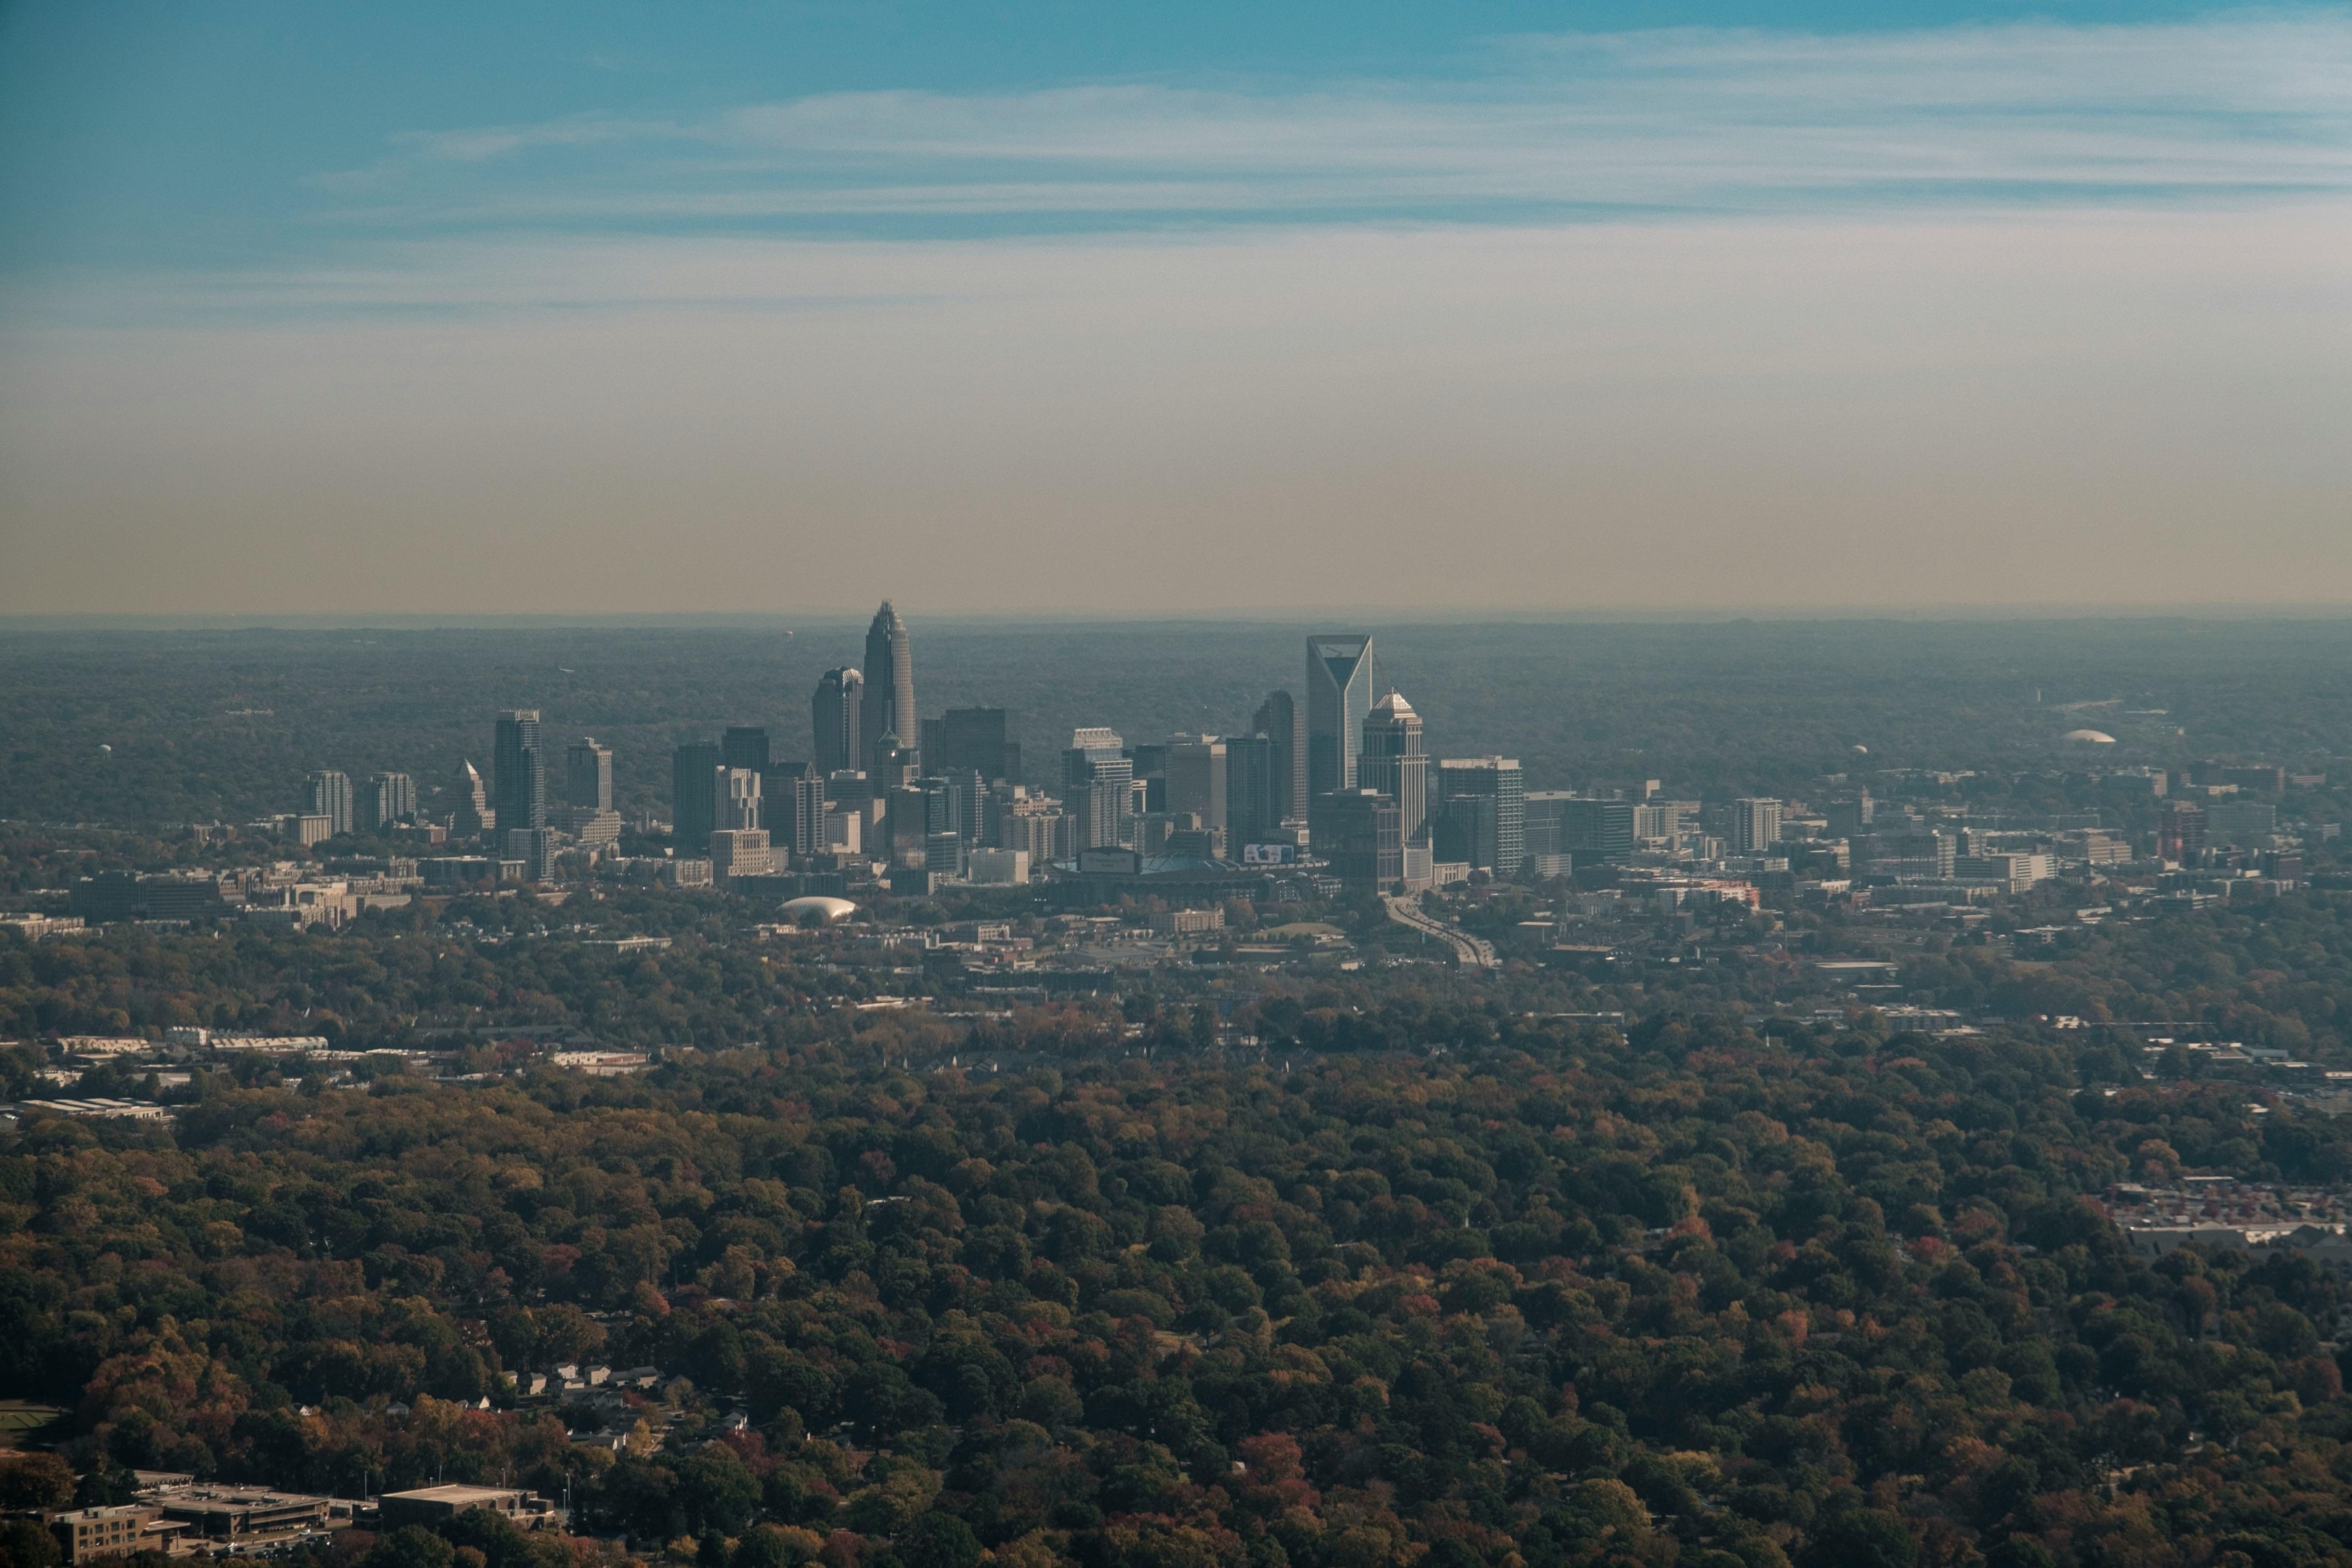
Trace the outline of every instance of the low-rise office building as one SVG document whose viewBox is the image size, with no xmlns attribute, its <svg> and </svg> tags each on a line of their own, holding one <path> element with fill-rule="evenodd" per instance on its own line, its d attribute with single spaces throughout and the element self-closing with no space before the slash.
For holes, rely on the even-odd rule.
<svg viewBox="0 0 2352 1568">
<path fill-rule="evenodd" d="M 478 1510 L 497 1513 L 523 1528 L 533 1528 L 552 1519 L 552 1504 L 526 1489 L 449 1484 L 384 1494 L 378 1500 L 383 1528 L 388 1531 L 410 1524 L 429 1526 L 462 1513 Z"/>
<path fill-rule="evenodd" d="M 163 1551 L 183 1527 L 164 1520 L 160 1507 L 151 1501 L 72 1510 L 48 1515 L 49 1527 L 59 1546 L 65 1564 L 81 1564 L 100 1557 L 121 1556 L 142 1551 Z"/>
<path fill-rule="evenodd" d="M 164 1520 L 185 1525 L 188 1534 L 215 1542 L 294 1535 L 328 1527 L 331 1501 L 325 1497 L 282 1493 L 266 1488 L 201 1485 L 162 1489 L 153 1495 Z"/>
</svg>

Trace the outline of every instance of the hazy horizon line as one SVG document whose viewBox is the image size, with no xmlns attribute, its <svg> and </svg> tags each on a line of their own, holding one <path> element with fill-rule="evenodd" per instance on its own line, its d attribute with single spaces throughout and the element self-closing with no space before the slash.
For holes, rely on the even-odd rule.
<svg viewBox="0 0 2352 1568">
<path fill-rule="evenodd" d="M 1894 606 L 1871 605 L 1619 606 L 1547 609 L 1496 606 L 1442 607 L 1371 605 L 1307 607 L 1193 607 L 1122 614 L 1106 608 L 985 610 L 958 607 L 929 608 L 894 600 L 904 616 L 936 625 L 1003 629 L 1031 622 L 1064 626 L 1209 624 L 1311 626 L 1361 620 L 1398 625 L 1568 624 L 1724 625 L 1745 622 L 1862 624 L 2168 621 L 2352 621 L 2352 601 L 2215 601 L 2097 605 L 1976 602 Z M 761 611 L 588 612 L 530 615 L 411 611 L 366 611 L 291 614 L 267 612 L 119 612 L 0 613 L 0 633 L 222 631 L 677 629 L 794 629 L 787 621 L 819 628 L 863 625 L 872 611 L 828 606 Z"/>
</svg>

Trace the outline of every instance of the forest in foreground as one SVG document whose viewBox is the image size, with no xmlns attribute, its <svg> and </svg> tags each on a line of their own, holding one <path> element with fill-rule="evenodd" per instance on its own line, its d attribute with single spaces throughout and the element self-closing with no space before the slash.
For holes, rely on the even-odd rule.
<svg viewBox="0 0 2352 1568">
<path fill-rule="evenodd" d="M 572 1500 L 574 1538 L 514 1536 L 487 1523 L 342 1539 L 334 1554 L 374 1568 L 551 1568 L 631 1554 L 706 1568 L 970 1568 L 984 1560 L 1021 1568 L 1567 1568 L 1572 1564 L 2259 1564 L 2352 1562 L 2352 1415 L 2335 1344 L 2346 1287 L 2305 1260 L 2184 1252 L 2137 1260 L 2087 1195 L 2148 1168 L 2235 1168 L 2326 1181 L 2352 1169 L 2352 1142 L 2330 1118 L 2255 1114 L 2240 1088 L 2191 1081 L 2098 1087 L 2068 1047 L 1996 1036 L 1932 1038 L 1868 1027 L 1759 1037 L 1733 1024 L 1660 1019 L 1624 1033 L 1464 1005 L 1440 1051 L 1324 1056 L 1295 1070 L 1160 1059 L 994 1074 L 892 1069 L 839 1042 L 674 1054 L 650 1077 L 602 1082 L 548 1072 L 474 1087 L 385 1075 L 358 1089 L 218 1086 L 156 1131 L 32 1118 L 0 1165 L 0 1387 L 70 1408 L 58 1451 L 0 1465 L 9 1495 L 119 1496 L 135 1467 L 331 1491 L 502 1477 Z M 619 1414 L 620 1443 L 575 1444 L 586 1409 L 519 1401 L 508 1375 L 588 1359 L 664 1374 Z M 41 1568 L 43 1537 L 7 1534 L 12 1568 Z"/>
</svg>

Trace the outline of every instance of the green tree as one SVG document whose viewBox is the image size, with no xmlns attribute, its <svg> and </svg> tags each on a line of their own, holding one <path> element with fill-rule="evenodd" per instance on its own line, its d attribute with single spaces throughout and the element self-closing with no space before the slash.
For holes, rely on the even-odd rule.
<svg viewBox="0 0 2352 1568">
<path fill-rule="evenodd" d="M 72 1501 L 78 1480 L 72 1468 L 58 1456 L 46 1452 L 16 1455 L 0 1463 L 0 1509 L 11 1511 L 33 1511 L 62 1509 Z"/>
<path fill-rule="evenodd" d="M 1898 1518 L 1875 1509 L 1857 1508 L 1837 1514 L 1815 1533 L 1802 1559 L 1805 1568 L 1913 1568 L 1919 1552 L 1916 1540 Z"/>
<path fill-rule="evenodd" d="M 442 1536 L 420 1525 L 405 1525 L 383 1536 L 368 1553 L 362 1568 L 456 1568 L 456 1548 Z"/>
<path fill-rule="evenodd" d="M 907 1568 L 976 1568 L 982 1554 L 982 1544 L 971 1528 L 953 1514 L 932 1510 L 916 1518 L 896 1541 L 897 1552 Z"/>
</svg>

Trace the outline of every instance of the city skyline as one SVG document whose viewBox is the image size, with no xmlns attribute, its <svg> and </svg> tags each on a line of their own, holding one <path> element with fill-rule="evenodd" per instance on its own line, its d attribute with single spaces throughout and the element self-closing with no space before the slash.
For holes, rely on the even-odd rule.
<svg viewBox="0 0 2352 1568">
<path fill-rule="evenodd" d="M 1079 724 L 1060 755 L 1056 795 L 1022 767 L 1023 714 L 999 706 L 952 706 L 928 717 L 913 705 L 912 629 L 887 599 L 866 625 L 866 660 L 888 673 L 878 698 L 846 667 L 826 668 L 811 697 L 811 759 L 782 756 L 769 725 L 732 722 L 672 750 L 667 819 L 638 808 L 632 830 L 614 806 L 614 750 L 585 735 L 566 749 L 562 777 L 551 779 L 538 710 L 502 710 L 494 716 L 492 808 L 470 763 L 462 763 L 448 813 L 423 813 L 408 774 L 375 774 L 356 796 L 350 774 L 331 769 L 308 775 L 299 812 L 275 817 L 272 830 L 307 847 L 360 832 L 465 852 L 423 859 L 432 877 L 495 867 L 501 879 L 551 880 L 575 848 L 590 867 L 624 850 L 624 832 L 662 839 L 661 874 L 677 886 L 839 895 L 866 887 L 927 892 L 972 878 L 994 887 L 1135 875 L 1243 881 L 1285 868 L 1327 877 L 1334 887 L 1408 898 L 1475 876 L 1558 878 L 1666 846 L 1709 872 L 1790 877 L 1779 797 L 1667 801 L 1653 778 L 1633 797 L 1622 787 L 1531 791 L 1516 756 L 1431 754 L 1421 713 L 1378 668 L 1371 633 L 1319 631 L 1305 637 L 1305 721 L 1288 689 L 1272 690 L 1240 730 L 1177 730 L 1161 740 L 1130 740 L 1108 724 Z M 883 731 L 865 769 L 833 766 L 862 708 Z M 2202 847 L 2207 813 L 2171 816 L 2166 831 Z M 1958 850 L 1938 838 L 1926 858 L 1933 874 L 1952 877 Z M 1867 789 L 1837 796 L 1855 825 L 1872 820 Z M 898 733 L 903 721 L 921 737 L 911 746 Z M 2163 785 L 2126 767 L 2158 798 Z M 1107 869 L 1100 855 L 1129 857 Z"/>
<path fill-rule="evenodd" d="M 928 773 L 977 766 L 985 775 L 1050 781 L 1052 752 L 1071 723 L 1111 717 L 1122 731 L 1154 746 L 1161 736 L 1206 732 L 1233 742 L 1264 730 L 1273 741 L 1288 733 L 1281 706 L 1292 699 L 1287 689 L 1259 701 L 1268 679 L 1293 658 L 1297 643 L 1285 626 L 1259 626 L 1247 638 L 1221 641 L 1195 694 L 1162 679 L 1165 661 L 1143 654 L 1120 666 L 1129 650 L 1124 638 L 1071 644 L 1072 672 L 1083 668 L 1097 679 L 1117 667 L 1116 683 L 1135 682 L 1140 708 L 1111 705 L 1057 678 L 1050 658 L 1036 657 L 1061 639 L 947 635 L 927 619 L 919 625 L 925 637 L 942 636 L 943 662 L 931 666 L 937 684 L 931 714 L 920 717 L 918 759 Z M 614 776 L 630 786 L 633 811 L 643 810 L 643 782 L 657 758 L 666 777 L 671 747 L 679 740 L 711 739 L 731 729 L 769 737 L 771 758 L 811 758 L 809 721 L 790 712 L 793 691 L 811 680 L 854 641 L 847 626 L 803 624 L 798 636 L 771 642 L 754 637 L 718 658 L 733 670 L 730 696 L 714 704 L 688 687 L 670 690 L 660 703 L 624 719 L 603 699 L 580 700 L 607 679 L 632 680 L 625 635 L 608 647 L 584 629 L 562 635 L 544 678 L 496 676 L 467 707 L 477 714 L 520 698 L 559 700 L 542 753 L 549 827 L 567 828 L 564 814 L 573 808 L 555 745 L 584 733 L 604 734 L 622 724 L 625 764 Z M 1437 700 L 1430 707 L 1444 729 L 1428 736 L 1428 755 L 1520 751 L 1531 736 L 1521 721 L 1532 721 L 1552 737 L 1536 746 L 1531 775 L 1570 783 L 1587 775 L 1571 742 L 1582 700 L 1572 701 L 1565 716 L 1520 710 L 1526 704 L 1493 700 L 1477 668 L 1486 636 L 1507 639 L 1519 635 L 1499 626 L 1467 637 L 1433 627 L 1382 629 L 1381 636 L 1401 635 L 1402 668 L 1383 659 L 1371 690 L 1393 694 L 1401 673 L 1406 690 Z M 455 733 L 427 752 L 408 745 L 384 750 L 362 733 L 304 752 L 297 760 L 304 766 L 341 768 L 361 797 L 354 809 L 367 815 L 362 782 L 402 769 L 429 782 L 422 793 L 437 797 L 457 757 L 479 758 L 486 775 L 497 773 L 495 751 L 477 731 Z M 1522 657 L 1564 659 L 1566 669 L 1588 670 L 1593 658 L 1641 667 L 1684 645 L 1696 647 L 1743 633 L 1667 627 L 1633 635 L 1622 647 L 1608 632 L 1594 627 L 1570 639 L 1524 643 Z M 2052 669 L 2019 679 L 2021 672 L 1986 667 L 1977 675 L 2016 699 L 2021 715 L 2034 708 L 2062 713 L 2097 693 Z M 1939 647 L 1958 647 L 1987 634 L 1957 628 L 1929 633 L 1885 623 L 1853 645 L 1854 656 L 1871 659 L 1893 657 L 1905 646 L 1916 645 L 1908 658 Z M 1798 626 L 1771 631 L 1742 659 L 1765 678 L 1780 658 L 1794 656 L 1819 663 L 1827 632 Z M 345 679 L 376 679 L 361 672 L 377 642 L 361 638 L 336 642 L 334 658 L 352 665 Z M 1854 741 L 1875 742 L 1885 736 L 1883 718 L 1850 729 L 1837 750 Z M 2069 750 L 2065 737 L 2083 725 L 2053 718 L 2043 739 Z M 1032 746 L 1031 769 L 1004 763 L 1021 745 L 1024 731 Z M 732 733 L 720 739 L 720 750 L 733 762 L 758 763 L 760 756 L 736 755 Z M 1643 737 L 1628 734 L 1610 742 L 1604 752 L 1621 756 Z M 1251 764 L 1270 777 L 1287 773 L 1276 758 Z M 231 717 L 247 712 L 246 700 L 232 697 L 223 704 Z M 1276 791 L 1284 816 L 1300 793 Z M 2181 628 L 2193 636 L 2222 633 L 2218 626 Z M 2105 679 L 2141 679 L 2119 668 Z M 2141 700 L 2160 707 L 2164 700 L 2152 691 Z M 511 657 L 501 654 L 495 663 L 511 670 Z M 276 810 L 288 804 L 282 795 L 269 804 Z M 2047 657 L 2046 653 L 2024 655 L 2029 663 Z M 416 654 L 435 645 L 417 641 Z M 723 637 L 711 651 L 730 646 Z"/>
<path fill-rule="evenodd" d="M 1546 881 L 1637 862 L 1759 894 L 1843 879 L 1846 852 L 1827 858 L 1807 841 L 1834 836 L 1900 884 L 2035 885 L 2013 859 L 2016 828 L 1929 832 L 1917 817 L 1873 820 L 1871 791 L 1843 766 L 1822 774 L 1827 799 L 1732 788 L 1668 790 L 1671 773 L 1536 789 L 1517 756 L 1454 743 L 1432 748 L 1421 712 L 1376 658 L 1371 632 L 1320 630 L 1289 645 L 1305 652 L 1305 709 L 1283 688 L 1257 701 L 1247 723 L 1136 727 L 1122 698 L 1093 700 L 1060 758 L 1058 795 L 1022 763 L 1020 732 L 1038 716 L 955 689 L 934 716 L 913 706 L 913 629 L 887 599 L 867 623 L 868 660 L 889 672 L 883 740 L 868 769 L 827 770 L 790 752 L 836 746 L 856 671 L 835 665 L 816 681 L 810 727 L 708 721 L 668 752 L 670 789 L 659 813 L 637 792 L 626 818 L 618 809 L 616 749 L 586 734 L 565 745 L 559 773 L 541 709 L 499 708 L 491 713 L 490 778 L 461 761 L 452 788 L 422 794 L 401 768 L 311 767 L 294 811 L 275 811 L 244 827 L 325 857 L 355 835 L 408 847 L 427 880 L 561 881 L 658 852 L 662 878 L 677 886 L 813 893 L 937 891 L 941 886 L 1060 884 L 1066 897 L 1118 891 L 1119 876 L 1160 877 L 1193 895 L 1295 874 L 1406 900 L 1477 876 Z M 2053 743 L 2101 792 L 2157 803 L 2156 849 L 2168 861 L 2259 847 L 2277 836 L 2276 806 L 2227 798 L 2242 789 L 2284 795 L 2289 769 L 2208 758 L 2179 771 L 2142 760 L 2150 739 L 2187 736 L 2165 708 L 2128 708 L 2122 699 L 2051 702 L 2035 684 L 2031 708 L 2068 727 Z M 2099 833 L 2102 816 L 2057 813 L 2025 835 Z M 825 651 L 821 636 L 766 645 L 797 669 Z M 1435 711 L 1493 700 L 1481 681 L 1454 687 Z M 1015 679 L 1034 696 L 1055 691 L 1053 668 L 1029 666 Z M 2079 721 L 2091 709 L 2136 739 L 2126 750 Z M 1485 735 L 1515 750 L 1529 709 L 1503 704 L 1519 721 Z M 1233 671 L 1246 690 L 1282 659 Z M 1234 714 L 1250 705 L 1227 677 L 1219 686 Z M 218 820 L 196 829 L 206 843 L 238 830 Z M 1911 771 L 1879 766 L 1860 776 L 1901 779 Z M 897 737 L 902 710 L 920 744 Z M 1869 756 L 1859 744 L 1838 748 L 1840 761 Z M 1314 775 L 1303 799 L 1293 766 Z"/>
<path fill-rule="evenodd" d="M 121 1568 L 205 1553 L 238 1568 L 2112 1568 L 2119 1545 L 2150 1568 L 2325 1560 L 2342 1507 L 2343 1370 L 2331 1352 L 2352 1254 L 2351 624 L 2303 627 L 1410 630 L 1354 625 L 961 638 L 895 615 L 883 630 L 922 654 L 921 749 L 823 779 L 793 752 L 840 735 L 803 696 L 839 671 L 857 632 L 8 636 L 0 698 L 0 1166 L 11 1179 L 9 1564 Z M 1372 689 L 1353 787 L 1328 791 L 1312 840 L 1276 815 L 1304 651 Z M 478 767 L 487 741 L 499 795 L 548 825 L 499 829 Z"/>
</svg>

